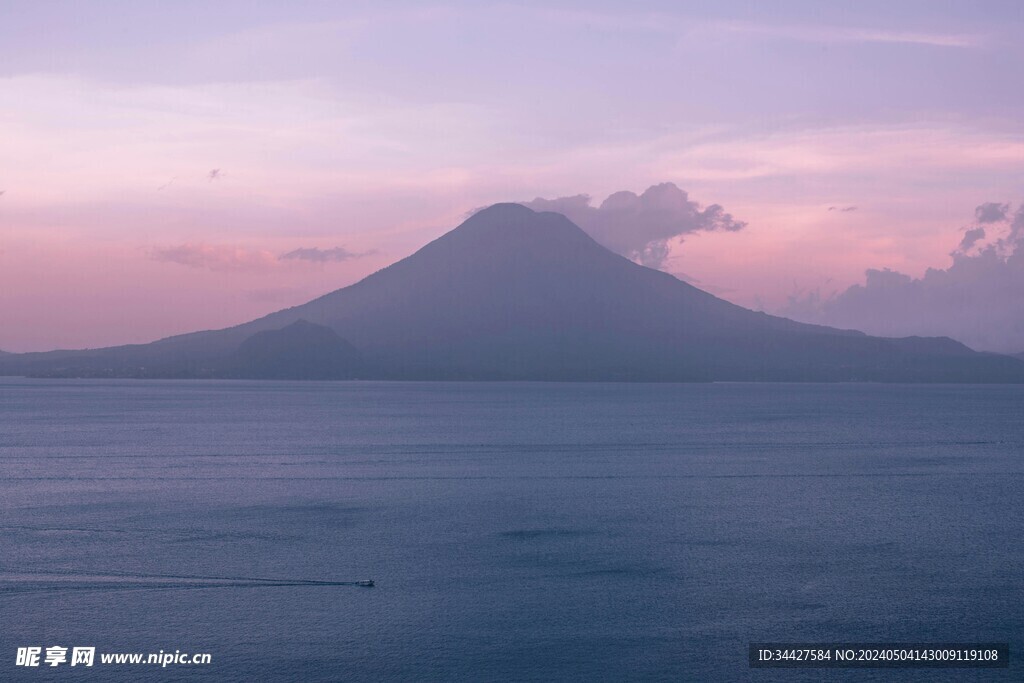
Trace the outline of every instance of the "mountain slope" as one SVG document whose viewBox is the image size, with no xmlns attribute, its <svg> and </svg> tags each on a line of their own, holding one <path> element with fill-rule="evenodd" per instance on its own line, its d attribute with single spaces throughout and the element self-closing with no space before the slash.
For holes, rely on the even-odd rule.
<svg viewBox="0 0 1024 683">
<path fill-rule="evenodd" d="M 170 376 L 223 376 L 224 363 L 255 333 L 284 328 L 300 319 L 333 330 L 360 352 L 362 377 L 392 379 L 668 380 L 919 381 L 1024 381 L 1024 363 L 1009 357 L 979 354 L 949 339 L 881 339 L 855 332 L 810 325 L 751 311 L 717 298 L 667 274 L 640 266 L 603 248 L 561 214 L 535 212 L 513 203 L 486 208 L 416 253 L 352 285 L 309 302 L 233 328 L 172 337 L 152 344 L 91 351 L 24 355 L 0 361 L 0 369 L 42 374 Z"/>
</svg>

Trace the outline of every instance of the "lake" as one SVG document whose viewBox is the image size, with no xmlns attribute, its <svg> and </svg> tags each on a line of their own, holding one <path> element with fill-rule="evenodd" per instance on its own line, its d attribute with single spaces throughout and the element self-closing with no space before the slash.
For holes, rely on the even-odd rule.
<svg viewBox="0 0 1024 683">
<path fill-rule="evenodd" d="M 616 681 L 1021 680 L 1020 660 L 1002 671 L 749 670 L 746 645 L 752 641 L 1009 641 L 1013 658 L 1024 652 L 1024 386 L 919 385 L 423 383 L 39 380 L 0 377 L 0 679 L 5 680 Z M 18 646 L 95 646 L 98 652 L 210 652 L 208 666 L 100 665 L 27 668 L 14 666 Z M 373 589 L 348 584 L 373 578 Z"/>
</svg>

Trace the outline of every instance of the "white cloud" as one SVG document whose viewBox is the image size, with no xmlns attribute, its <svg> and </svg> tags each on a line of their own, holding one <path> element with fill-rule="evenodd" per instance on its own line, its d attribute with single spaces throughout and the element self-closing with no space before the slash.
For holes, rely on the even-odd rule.
<svg viewBox="0 0 1024 683">
<path fill-rule="evenodd" d="M 554 199 L 539 198 L 522 204 L 538 211 L 552 211 L 564 214 L 588 233 L 597 241 L 612 250 L 650 267 L 660 268 L 664 266 L 670 251 L 669 241 L 686 234 L 704 231 L 738 231 L 747 224 L 736 220 L 716 203 L 705 208 L 690 199 L 687 193 L 670 182 L 649 187 L 641 196 L 629 191 L 619 191 L 609 196 L 598 206 L 592 206 L 590 196 L 579 195 Z"/>
</svg>

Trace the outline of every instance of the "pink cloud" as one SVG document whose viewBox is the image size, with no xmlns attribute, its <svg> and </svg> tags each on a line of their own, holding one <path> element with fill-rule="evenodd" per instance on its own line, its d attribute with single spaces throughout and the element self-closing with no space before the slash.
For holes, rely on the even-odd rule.
<svg viewBox="0 0 1024 683">
<path fill-rule="evenodd" d="M 177 246 L 152 248 L 149 252 L 149 256 L 152 260 L 183 265 L 193 268 L 221 271 L 259 270 L 277 267 L 279 263 L 278 256 L 268 250 L 222 245 L 198 244 L 183 244 Z"/>
</svg>

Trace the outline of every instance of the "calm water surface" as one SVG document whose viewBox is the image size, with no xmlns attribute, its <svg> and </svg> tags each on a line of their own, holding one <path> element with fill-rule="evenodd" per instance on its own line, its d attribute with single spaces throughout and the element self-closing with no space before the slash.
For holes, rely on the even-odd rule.
<svg viewBox="0 0 1024 683">
<path fill-rule="evenodd" d="M 0 680 L 460 680 L 672 680 L 683 681 L 940 680 L 1021 681 L 1024 626 L 1024 387 L 837 385 L 706 385 L 184 382 L 35 380 L 0 378 Z M 852 641 L 1009 641 L 1016 660 L 1009 671 L 750 671 L 745 647 L 751 640 Z M 212 666 L 16 669 L 17 646 L 93 645 L 107 652 L 210 652 Z M 377 586 L 294 585 L 303 581 L 344 582 L 372 578 Z"/>
</svg>

